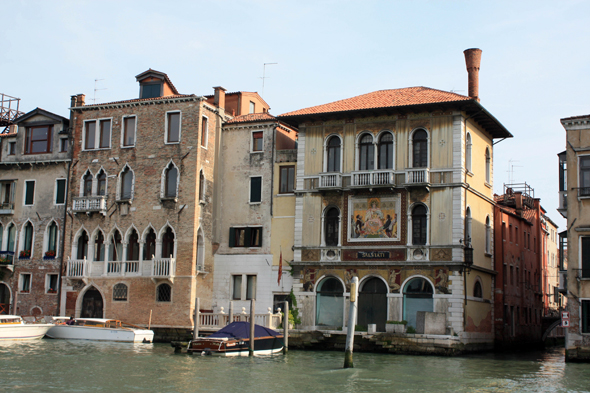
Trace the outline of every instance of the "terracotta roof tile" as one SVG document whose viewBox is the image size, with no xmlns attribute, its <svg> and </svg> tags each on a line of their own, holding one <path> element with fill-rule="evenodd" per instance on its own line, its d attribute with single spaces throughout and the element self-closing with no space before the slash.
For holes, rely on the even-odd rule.
<svg viewBox="0 0 590 393">
<path fill-rule="evenodd" d="M 230 120 L 225 123 L 227 124 L 244 123 L 248 122 L 263 121 L 271 121 L 269 120 L 277 121 L 278 119 L 274 116 L 268 113 L 252 113 L 254 114 L 249 114 L 237 116 Z"/>
<path fill-rule="evenodd" d="M 302 109 L 295 111 L 282 114 L 281 117 L 349 111 L 367 109 L 417 105 L 443 102 L 466 101 L 472 100 L 472 98 L 454 93 L 419 86 L 406 88 L 382 90 L 317 106 Z"/>
</svg>

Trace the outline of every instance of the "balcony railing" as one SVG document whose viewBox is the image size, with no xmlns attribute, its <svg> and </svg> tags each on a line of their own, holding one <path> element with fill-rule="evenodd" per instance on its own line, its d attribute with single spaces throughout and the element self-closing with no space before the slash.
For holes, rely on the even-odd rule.
<svg viewBox="0 0 590 393">
<path fill-rule="evenodd" d="M 157 258 L 144 261 L 89 261 L 86 259 L 68 259 L 66 270 L 66 278 L 72 278 L 85 279 L 90 277 L 113 276 L 140 276 L 152 278 L 174 279 L 176 268 L 176 262 L 175 258 Z"/>
<path fill-rule="evenodd" d="M 162 258 L 158 259 L 153 259 L 152 275 L 151 273 L 152 278 L 169 278 L 174 277 L 175 274 L 176 262 L 175 258 Z"/>
<path fill-rule="evenodd" d="M 352 179 L 351 186 L 391 186 L 395 185 L 395 172 L 392 170 L 373 170 L 369 171 L 360 171 L 352 173 Z"/>
<path fill-rule="evenodd" d="M 429 168 L 419 168 L 417 169 L 408 169 L 406 172 L 406 184 L 413 184 L 428 183 L 430 182 L 429 175 Z"/>
<path fill-rule="evenodd" d="M 14 214 L 14 203 L 5 202 L 0 204 L 0 214 Z"/>
<path fill-rule="evenodd" d="M 242 306 L 242 311 L 230 317 L 230 314 L 224 312 L 224 308 L 221 306 L 221 312 L 217 313 L 205 313 L 199 312 L 199 329 L 216 331 L 232 322 L 242 321 L 246 322 L 250 322 L 250 315 Z M 263 314 L 255 314 L 255 324 L 273 329 L 277 329 L 281 323 L 282 315 L 280 311 L 274 315 L 269 307 L 268 312 Z"/>
<path fill-rule="evenodd" d="M 80 278 L 80 279 L 88 277 L 90 273 L 87 268 L 88 262 L 86 259 L 68 259 L 67 263 L 66 272 L 66 277 L 71 278 Z"/>
<path fill-rule="evenodd" d="M 73 210 L 75 213 L 80 212 L 89 213 L 94 212 L 98 212 L 106 216 L 107 208 L 107 196 L 85 196 L 83 197 L 73 197 Z"/>
<path fill-rule="evenodd" d="M 319 188 L 341 188 L 342 186 L 342 177 L 341 173 L 322 173 L 318 176 L 320 176 L 320 183 Z"/>
<path fill-rule="evenodd" d="M 14 252 L 10 251 L 0 251 L 0 267 L 5 267 L 12 271 L 13 271 L 14 267 Z"/>
<path fill-rule="evenodd" d="M 106 264 L 106 274 L 110 276 L 125 276 L 140 275 L 140 261 L 108 261 Z"/>
</svg>

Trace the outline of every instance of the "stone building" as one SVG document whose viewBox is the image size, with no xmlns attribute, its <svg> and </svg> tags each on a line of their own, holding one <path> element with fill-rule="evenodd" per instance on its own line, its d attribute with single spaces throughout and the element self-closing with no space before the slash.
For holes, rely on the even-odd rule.
<svg viewBox="0 0 590 393">
<path fill-rule="evenodd" d="M 85 105 L 83 95 L 73 96 L 71 113 L 74 141 L 69 203 L 65 249 L 69 257 L 66 263 L 61 300 L 62 312 L 68 315 L 119 318 L 134 324 L 156 327 L 191 327 L 196 297 L 201 298 L 200 309 L 210 309 L 213 289 L 213 256 L 218 247 L 216 214 L 221 210 L 215 179 L 220 176 L 216 164 L 219 160 L 222 124 L 232 116 L 226 116 L 226 110 L 241 115 L 241 91 L 230 95 L 237 98 L 227 105 L 225 89 L 216 86 L 214 96 L 206 97 L 179 93 L 166 74 L 151 69 L 136 76 L 139 87 L 139 98 L 95 105 Z M 266 106 L 261 98 L 254 94 L 247 99 L 260 107 Z"/>
<path fill-rule="evenodd" d="M 469 80 L 469 96 L 422 87 L 378 91 L 331 103 L 282 114 L 279 119 L 299 129 L 295 217 L 294 288 L 302 317 L 302 326 L 321 329 L 342 328 L 346 326 L 350 285 L 353 276 L 359 276 L 358 325 L 375 324 L 377 331 L 383 331 L 386 321 L 408 320 L 408 324 L 416 328 L 418 312 L 436 312 L 436 318 L 443 317 L 443 334 L 455 335 L 465 343 L 482 343 L 488 347 L 493 341 L 493 293 L 495 273 L 493 255 L 493 139 L 513 136 L 478 102 L 478 78 L 480 50 L 465 50 Z"/>
<path fill-rule="evenodd" d="M 566 299 L 560 292 L 560 267 L 559 236 L 557 224 L 551 220 L 544 210 L 541 219 L 541 224 L 543 232 L 543 236 L 544 246 L 542 255 L 544 260 L 543 264 L 544 268 L 544 306 L 544 315 L 547 317 L 559 317 L 561 311 L 563 311 L 566 303 Z"/>
<path fill-rule="evenodd" d="M 220 177 L 216 183 L 221 190 L 220 215 L 221 242 L 215 256 L 214 298 L 213 305 L 217 312 L 223 307 L 228 312 L 229 302 L 233 302 L 234 312 L 241 312 L 241 308 L 250 309 L 250 299 L 256 299 L 256 314 L 264 313 L 273 308 L 275 301 L 284 301 L 291 288 L 291 275 L 283 274 L 282 281 L 278 279 L 279 266 L 282 260 L 282 271 L 289 271 L 287 262 L 293 259 L 293 235 L 295 207 L 296 130 L 280 122 L 265 110 L 264 112 L 237 116 L 225 123 L 222 130 L 221 157 L 218 162 Z"/>
<path fill-rule="evenodd" d="M 566 336 L 566 361 L 590 361 L 590 115 L 585 115 L 561 119 L 561 123 L 566 132 L 566 151 L 560 155 L 560 211 L 567 219 L 567 309 L 570 318 Z"/>
<path fill-rule="evenodd" d="M 1 135 L 0 182 L 0 313 L 9 313 L 21 315 L 56 315 L 58 308 L 60 270 L 63 259 L 64 224 L 68 176 L 70 164 L 70 141 L 68 135 L 69 119 L 37 108 L 15 119 L 14 131 Z"/>
</svg>

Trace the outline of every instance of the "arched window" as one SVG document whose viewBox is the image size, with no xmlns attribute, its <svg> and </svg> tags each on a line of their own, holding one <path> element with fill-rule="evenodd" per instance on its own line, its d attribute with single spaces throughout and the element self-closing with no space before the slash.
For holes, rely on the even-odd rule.
<svg viewBox="0 0 590 393">
<path fill-rule="evenodd" d="M 478 281 L 476 281 L 474 286 L 473 293 L 473 297 L 478 298 L 483 298 L 483 293 L 481 283 Z"/>
<path fill-rule="evenodd" d="M 341 168 L 340 169 L 341 153 L 341 143 L 340 138 L 336 136 L 332 136 L 328 141 L 326 149 L 327 163 L 327 172 L 340 172 Z"/>
<path fill-rule="evenodd" d="M 198 266 L 201 271 L 204 267 L 205 255 L 204 239 L 203 235 L 202 230 L 199 230 L 198 236 L 197 239 L 197 268 Z"/>
<path fill-rule="evenodd" d="M 88 172 L 84 175 L 83 180 L 83 196 L 87 197 L 92 195 L 92 186 L 93 178 L 91 173 L 89 172 Z"/>
<path fill-rule="evenodd" d="M 423 168 L 428 166 L 428 136 L 425 130 L 417 130 L 413 135 L 412 139 L 413 149 L 413 159 L 412 168 Z"/>
<path fill-rule="evenodd" d="M 33 227 L 32 223 L 29 221 L 25 224 L 24 228 L 23 241 L 22 251 L 27 252 L 29 257 L 30 256 L 32 252 L 33 238 Z"/>
<path fill-rule="evenodd" d="M 127 165 L 121 174 L 121 191 L 120 200 L 128 200 L 132 199 L 133 179 L 133 173 Z"/>
<path fill-rule="evenodd" d="M 78 238 L 77 247 L 77 259 L 81 260 L 87 258 L 88 246 L 88 235 L 86 231 L 83 231 Z"/>
<path fill-rule="evenodd" d="M 156 235 L 153 229 L 151 228 L 150 228 L 145 238 L 144 246 L 143 251 L 143 260 L 151 260 L 155 254 L 156 252 L 155 248 L 156 244 Z"/>
<path fill-rule="evenodd" d="M 324 222 L 325 226 L 325 242 L 326 246 L 337 246 L 339 242 L 339 212 L 337 208 L 332 207 L 327 210 L 325 214 Z"/>
<path fill-rule="evenodd" d="M 56 224 L 53 220 L 48 227 L 47 232 L 47 250 L 45 251 L 52 251 L 54 252 L 54 256 L 56 256 L 57 246 L 58 229 Z"/>
<path fill-rule="evenodd" d="M 344 288 L 341 282 L 337 279 L 333 277 L 329 277 L 324 279 L 318 284 L 316 300 L 316 325 L 337 327 L 341 327 L 343 324 L 343 296 Z"/>
<path fill-rule="evenodd" d="M 486 227 L 485 238 L 485 252 L 489 254 L 491 251 L 491 230 L 490 219 L 487 215 L 485 223 Z"/>
<path fill-rule="evenodd" d="M 390 132 L 386 132 L 381 135 L 379 141 L 378 150 L 379 154 L 378 161 L 379 165 L 379 169 L 393 169 L 393 136 Z"/>
<path fill-rule="evenodd" d="M 159 302 L 171 302 L 171 287 L 169 284 L 163 283 L 158 286 L 156 290 L 156 300 Z"/>
<path fill-rule="evenodd" d="M 472 142 L 470 133 L 467 133 L 466 138 L 466 145 L 465 162 L 465 166 L 467 171 L 471 172 L 472 170 Z"/>
<path fill-rule="evenodd" d="M 412 245 L 425 245 L 427 238 L 427 211 L 425 206 L 420 204 L 413 208 L 412 213 Z"/>
<path fill-rule="evenodd" d="M 433 287 L 426 279 L 418 277 L 412 279 L 404 286 L 403 295 L 403 319 L 408 321 L 408 326 L 416 327 L 416 314 L 420 311 L 433 312 Z"/>
<path fill-rule="evenodd" d="M 139 259 L 139 241 L 138 243 L 139 237 L 137 232 L 134 228 L 129 236 L 127 248 L 127 260 L 130 261 L 138 261 Z"/>
<path fill-rule="evenodd" d="M 107 187 L 106 182 L 107 178 L 106 173 L 102 169 L 97 176 L 97 195 L 102 196 L 108 195 L 107 194 Z"/>
<path fill-rule="evenodd" d="M 204 175 L 203 170 L 200 171 L 199 180 L 199 201 L 204 202 L 205 200 L 206 184 L 206 180 Z"/>
<path fill-rule="evenodd" d="M 118 261 L 122 260 L 122 250 L 121 235 L 119 231 L 115 230 L 110 240 L 110 247 L 109 249 L 110 253 L 109 257 L 109 261 Z"/>
<path fill-rule="evenodd" d="M 374 169 L 374 153 L 373 138 L 371 134 L 365 134 L 360 138 L 359 149 L 359 170 L 363 171 L 366 170 L 370 170 Z"/>
<path fill-rule="evenodd" d="M 490 184 L 491 174 L 491 159 L 490 152 L 488 148 L 486 148 L 485 155 L 485 179 L 486 183 Z"/>
<path fill-rule="evenodd" d="M 469 207 L 468 207 L 466 211 L 465 218 L 465 244 L 466 246 L 470 245 L 470 244 L 472 240 L 472 222 L 471 211 Z"/>
<path fill-rule="evenodd" d="M 113 301 L 127 301 L 128 295 L 128 286 L 122 283 L 120 283 L 113 286 Z"/>
<path fill-rule="evenodd" d="M 14 223 L 11 223 L 8 228 L 7 250 L 7 251 L 11 251 L 14 252 L 15 250 L 16 231 L 16 227 Z"/>
<path fill-rule="evenodd" d="M 104 237 L 103 232 L 99 230 L 96 235 L 95 237 L 94 256 L 94 260 L 97 261 L 104 261 L 105 253 Z"/>
<path fill-rule="evenodd" d="M 172 162 L 168 166 L 165 171 L 165 185 L 164 196 L 167 198 L 172 198 L 177 196 L 177 191 L 178 171 Z"/>
<path fill-rule="evenodd" d="M 170 227 L 167 227 L 167 228 L 162 238 L 162 253 L 161 258 L 173 258 L 174 256 L 174 244 L 175 238 L 174 233 Z"/>
</svg>

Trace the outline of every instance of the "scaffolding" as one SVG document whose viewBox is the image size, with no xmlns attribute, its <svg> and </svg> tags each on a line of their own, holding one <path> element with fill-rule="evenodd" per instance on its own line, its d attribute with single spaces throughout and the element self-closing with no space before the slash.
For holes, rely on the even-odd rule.
<svg viewBox="0 0 590 393">
<path fill-rule="evenodd" d="M 527 208 L 534 209 L 534 189 L 529 185 L 525 182 L 526 183 L 520 183 L 504 184 L 504 191 L 503 196 L 504 204 L 512 206 L 515 205 L 515 194 L 518 193 L 522 194 L 523 203 L 523 207 Z"/>
<path fill-rule="evenodd" d="M 0 133 L 4 134 L 9 132 L 10 128 L 14 123 L 15 119 L 24 114 L 24 112 L 19 111 L 20 98 L 13 97 L 2 93 L 0 93 Z"/>
</svg>

